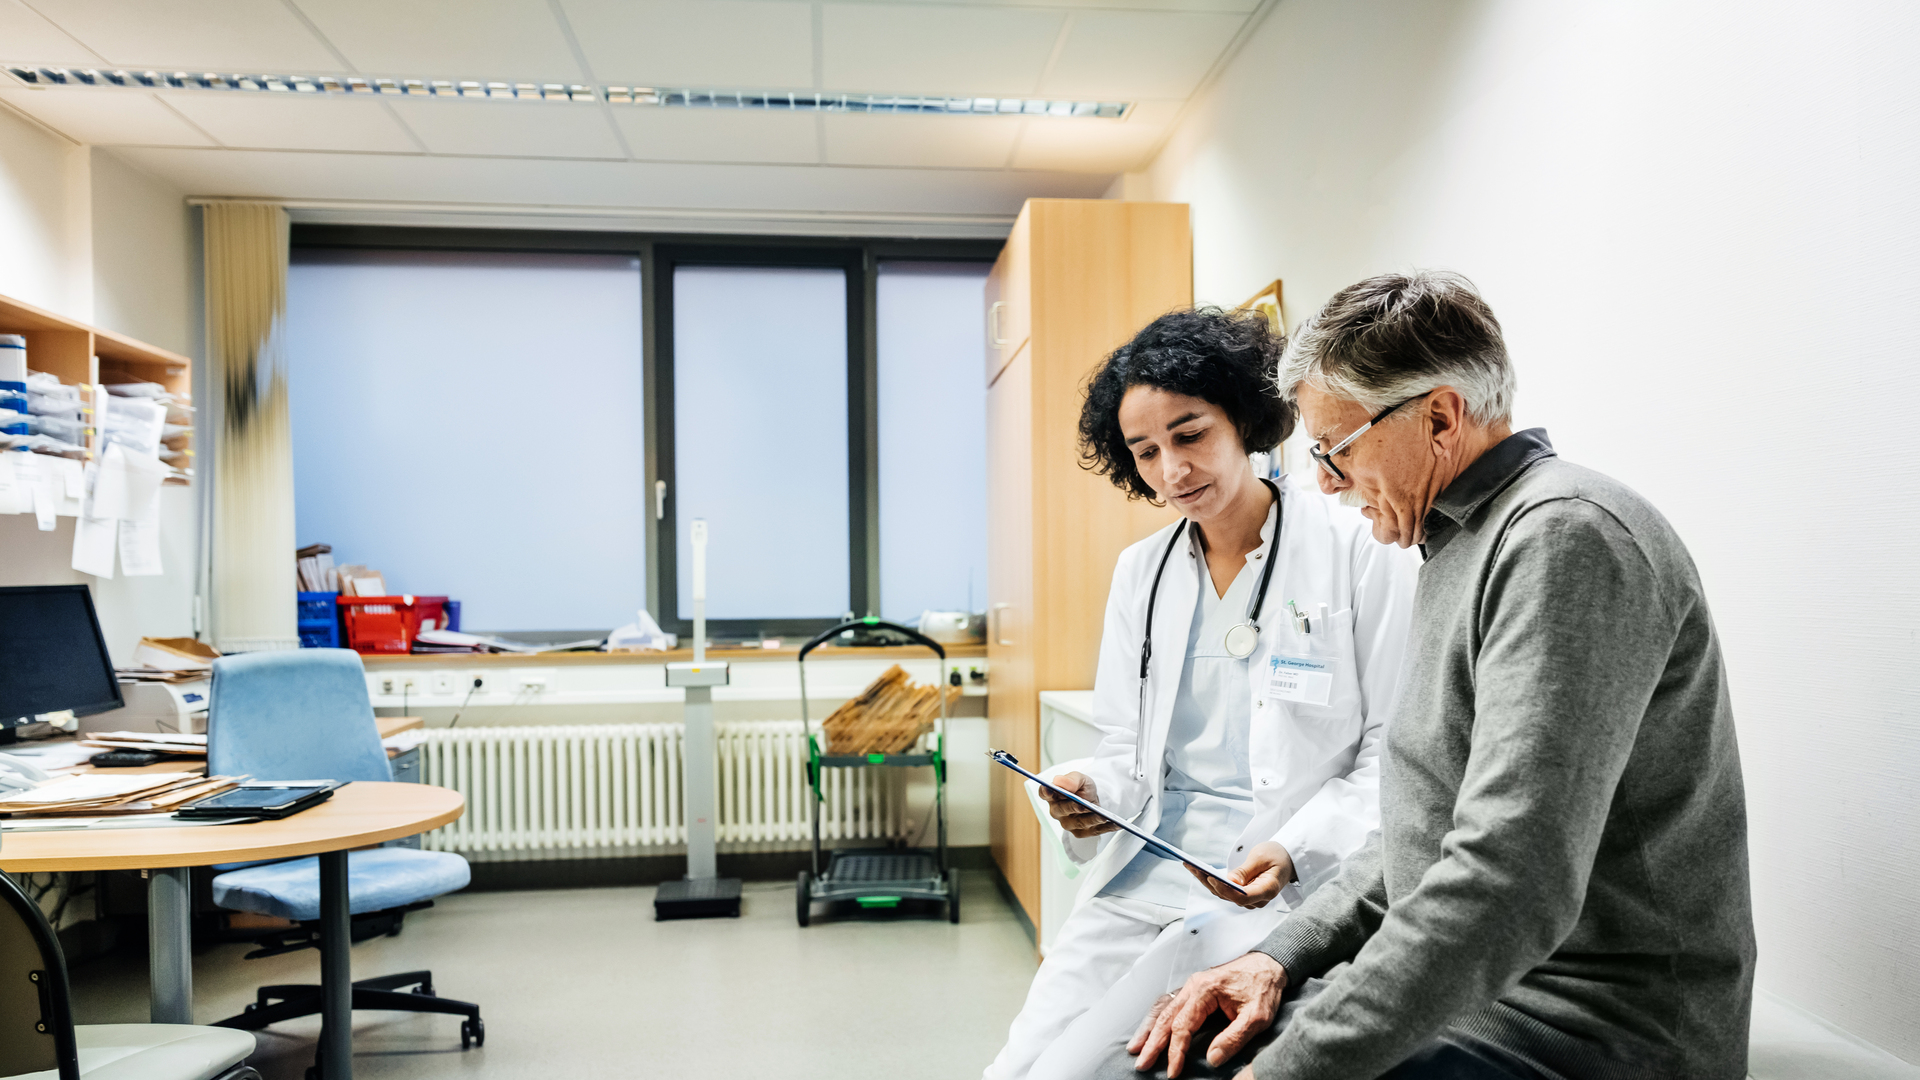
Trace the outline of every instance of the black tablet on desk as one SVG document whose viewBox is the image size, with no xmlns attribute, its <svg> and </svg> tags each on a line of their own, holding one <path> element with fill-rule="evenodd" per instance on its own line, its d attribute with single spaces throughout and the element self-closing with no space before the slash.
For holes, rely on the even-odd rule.
<svg viewBox="0 0 1920 1080">
<path fill-rule="evenodd" d="M 340 785 L 336 780 L 278 783 L 248 783 L 184 806 L 175 815 L 181 818 L 224 818 L 243 816 L 261 819 L 278 819 L 290 816 L 327 800 Z"/>
</svg>

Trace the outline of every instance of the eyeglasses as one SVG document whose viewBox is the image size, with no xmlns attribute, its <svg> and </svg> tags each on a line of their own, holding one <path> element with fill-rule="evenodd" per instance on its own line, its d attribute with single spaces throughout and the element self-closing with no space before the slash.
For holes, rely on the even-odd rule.
<svg viewBox="0 0 1920 1080">
<path fill-rule="evenodd" d="M 1313 445 L 1308 446 L 1310 455 L 1318 464 L 1335 478 L 1342 481 L 1348 480 L 1346 476 L 1332 460 L 1334 456 L 1345 450 L 1370 429 L 1394 411 L 1411 402 L 1429 395 L 1430 391 L 1411 398 L 1405 399 L 1378 412 L 1368 421 L 1327 451 L 1323 452 Z"/>
</svg>

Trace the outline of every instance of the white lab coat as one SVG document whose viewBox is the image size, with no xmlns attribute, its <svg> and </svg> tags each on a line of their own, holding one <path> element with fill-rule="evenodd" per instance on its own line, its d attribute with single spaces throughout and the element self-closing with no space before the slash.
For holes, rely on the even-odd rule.
<svg viewBox="0 0 1920 1080">
<path fill-rule="evenodd" d="M 1336 874 L 1341 864 L 1378 825 L 1378 784 L 1384 731 L 1402 671 L 1419 562 L 1411 551 L 1375 542 L 1366 518 L 1306 482 L 1283 480 L 1282 543 L 1261 619 L 1260 641 L 1252 657 L 1249 745 L 1255 812 L 1234 845 L 1228 868 L 1237 867 L 1254 844 L 1275 839 L 1292 855 L 1299 884 L 1282 892 L 1282 902 L 1251 912 L 1213 897 L 1195 881 L 1186 908 L 1185 963 L 1176 960 L 1175 971 L 1194 971 L 1245 951 L 1271 931 L 1290 905 Z M 1176 522 L 1121 554 L 1110 591 L 1095 687 L 1093 720 L 1104 736 L 1092 760 L 1073 763 L 1094 780 L 1100 801 L 1151 833 L 1158 826 L 1168 730 L 1199 588 L 1196 558 L 1183 539 L 1169 559 L 1155 606 L 1142 777 L 1134 775 L 1138 730 L 1140 646 L 1149 589 Z M 1077 905 L 1088 903 L 1140 851 L 1143 842 L 1123 832 L 1082 840 L 1057 832 L 1069 859 L 1087 866 Z M 1276 653 L 1333 662 L 1333 688 L 1325 707 L 1269 698 L 1267 657 Z M 1286 606 L 1289 599 L 1310 614 L 1327 604 L 1327 624 L 1300 635 Z"/>
<path fill-rule="evenodd" d="M 1304 895 L 1326 881 L 1378 825 L 1378 785 L 1384 732 L 1404 663 L 1418 563 L 1411 551 L 1376 543 L 1365 518 L 1303 481 L 1282 480 L 1281 542 L 1251 662 L 1249 752 L 1255 812 L 1232 847 L 1229 870 L 1258 842 L 1277 839 L 1292 855 L 1299 881 L 1265 909 L 1243 910 L 1190 883 L 1184 912 L 1095 897 L 1140 852 L 1143 842 L 1123 831 L 1077 840 L 1049 821 L 1047 830 L 1084 871 L 1075 907 L 1037 976 L 1006 1045 L 985 1075 L 991 1080 L 1051 1080 L 1082 1076 L 1113 1042 L 1124 1042 L 1158 995 L 1177 988 L 1193 971 L 1225 962 L 1257 945 Z M 1184 537 L 1168 561 L 1155 607 L 1144 735 L 1138 722 L 1140 653 L 1149 589 L 1177 522 L 1123 551 L 1113 574 L 1096 677 L 1093 720 L 1104 736 L 1092 758 L 1054 765 L 1052 775 L 1078 770 L 1093 778 L 1100 801 L 1151 833 L 1158 828 L 1167 738 L 1197 602 L 1201 568 Z M 1267 659 L 1277 653 L 1333 663 L 1333 686 L 1325 707 L 1269 698 Z M 1302 636 L 1287 611 L 1288 599 L 1315 616 L 1325 603 L 1330 618 Z M 1136 745 L 1144 737 L 1143 777 L 1135 775 Z M 1047 819 L 1028 781 L 1037 812 Z"/>
</svg>

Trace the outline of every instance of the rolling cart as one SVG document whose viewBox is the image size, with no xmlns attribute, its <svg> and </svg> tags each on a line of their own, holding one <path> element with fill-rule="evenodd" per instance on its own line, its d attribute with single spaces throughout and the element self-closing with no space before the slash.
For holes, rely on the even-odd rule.
<svg viewBox="0 0 1920 1080">
<path fill-rule="evenodd" d="M 812 869 L 800 872 L 796 888 L 796 918 L 801 927 L 809 926 L 813 902 L 853 901 L 865 908 L 892 909 L 908 898 L 944 902 L 950 923 L 959 923 L 960 893 L 957 871 L 948 866 L 944 796 L 946 779 L 947 677 L 944 648 L 934 640 L 903 626 L 870 617 L 837 624 L 809 641 L 798 653 L 803 724 L 808 743 L 808 780 L 814 796 L 809 802 L 812 820 Z M 813 650 L 849 630 L 867 638 L 892 635 L 929 648 L 940 657 L 940 676 L 936 684 L 942 712 L 930 752 L 895 754 L 826 755 L 822 751 L 824 731 L 819 739 L 811 729 L 805 672 L 805 658 Z M 864 849 L 832 852 L 823 872 L 819 812 L 823 801 L 822 770 L 827 767 L 897 768 L 904 767 L 932 767 L 935 780 L 936 849 Z"/>
</svg>

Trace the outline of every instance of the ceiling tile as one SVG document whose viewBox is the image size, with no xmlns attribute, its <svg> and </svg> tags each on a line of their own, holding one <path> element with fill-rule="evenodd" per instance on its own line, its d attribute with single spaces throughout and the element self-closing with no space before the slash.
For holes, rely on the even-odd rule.
<svg viewBox="0 0 1920 1080">
<path fill-rule="evenodd" d="M 1047 96 L 1123 99 L 1185 99 L 1217 60 L 1246 19 L 1235 14 L 1180 14 L 1133 12 L 1077 13 L 1067 40 L 1041 91 Z"/>
<path fill-rule="evenodd" d="M 812 164 L 818 161 L 815 114 L 715 109 L 616 107 L 614 113 L 635 159 L 654 161 L 687 161 Z"/>
<path fill-rule="evenodd" d="M 1108 174 L 1144 168 L 1169 132 L 1182 103 L 1174 101 L 1140 102 L 1124 120 L 1081 120 L 1039 117 L 1029 118 L 1012 161 L 1016 168 L 1102 173 Z"/>
<path fill-rule="evenodd" d="M 890 166 L 1004 168 L 1021 124 L 1019 117 L 840 115 L 824 117 L 827 163 L 841 165 L 886 165 Z"/>
<path fill-rule="evenodd" d="M 1231 12 L 1249 13 L 1259 7 L 1260 0 L 851 0 L 857 3 L 894 4 L 929 4 L 945 6 L 1002 7 L 1064 9 L 1100 9 L 1168 11 Z"/>
<path fill-rule="evenodd" d="M 205 146 L 216 144 L 149 93 L 120 92 L 0 89 L 0 99 L 77 141 L 94 145 Z"/>
<path fill-rule="evenodd" d="M 922 6 L 916 5 L 829 4 L 824 7 L 823 64 L 825 90 L 915 94 L 1026 95 L 1036 91 L 1065 16 L 1057 12 Z"/>
<path fill-rule="evenodd" d="M 328 40 L 361 72 L 434 78 L 581 81 L 584 77 L 551 10 L 543 0 L 380 0 L 295 0 Z"/>
<path fill-rule="evenodd" d="M 376 101 L 302 96 L 209 91 L 165 94 L 167 102 L 226 146 L 267 149 L 328 150 L 411 153 L 418 150 L 401 125 Z M 484 102 L 445 102 L 450 107 L 490 108 L 497 107 Z"/>
<path fill-rule="evenodd" d="M 710 88 L 803 89 L 813 86 L 811 5 L 773 0 L 560 0 L 596 78 L 603 83 Z"/>
<path fill-rule="evenodd" d="M 575 103 L 443 101 L 398 99 L 390 103 L 408 127 L 425 143 L 430 152 L 441 154 L 573 158 L 624 158 L 601 107 Z"/>
<path fill-rule="evenodd" d="M 115 66 L 169 67 L 191 69 L 315 72 L 337 69 L 337 59 L 280 0 L 110 0 L 35 0 L 35 8 Z"/>
<path fill-rule="evenodd" d="M 45 18 L 17 0 L 0 0 L 0 61 L 68 64 L 90 67 L 100 63 L 101 59 Z"/>
</svg>

